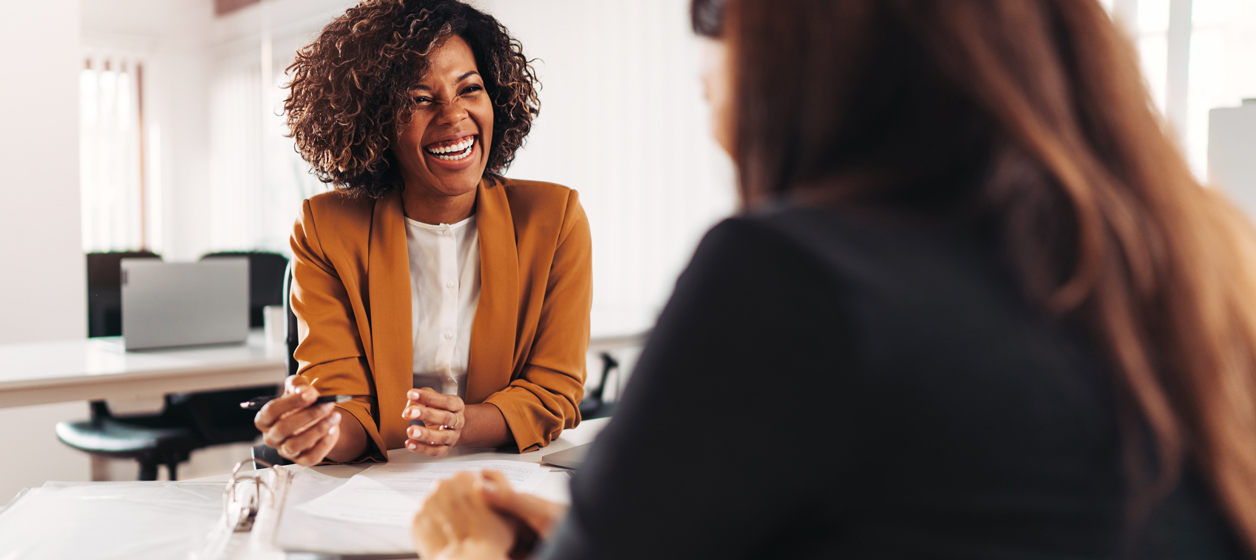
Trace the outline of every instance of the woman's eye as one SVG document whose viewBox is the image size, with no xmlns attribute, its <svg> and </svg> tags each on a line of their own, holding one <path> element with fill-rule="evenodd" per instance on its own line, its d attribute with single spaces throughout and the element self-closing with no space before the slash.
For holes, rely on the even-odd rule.
<svg viewBox="0 0 1256 560">
<path fill-rule="evenodd" d="M 479 92 L 484 90 L 483 86 L 477 85 L 467 86 L 463 91 L 464 94 L 474 93 Z"/>
<path fill-rule="evenodd" d="M 420 96 L 413 99 L 416 104 L 430 104 L 433 100 L 429 97 Z"/>
</svg>

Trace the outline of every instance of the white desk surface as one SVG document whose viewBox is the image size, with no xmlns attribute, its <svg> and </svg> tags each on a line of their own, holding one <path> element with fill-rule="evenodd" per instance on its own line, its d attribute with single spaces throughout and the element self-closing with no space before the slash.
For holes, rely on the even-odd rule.
<svg viewBox="0 0 1256 560">
<path fill-rule="evenodd" d="M 126 352 L 121 345 L 98 339 L 83 339 L 0 345 L 0 408 L 59 402 L 112 399 L 137 400 L 171 393 L 201 391 L 282 383 L 286 374 L 285 350 L 282 346 L 268 347 L 260 330 L 253 330 L 244 344 Z"/>
<path fill-rule="evenodd" d="M 563 431 L 561 435 L 547 447 L 527 453 L 518 453 L 493 449 L 457 447 L 446 457 L 436 458 L 410 452 L 404 449 L 389 450 L 388 456 L 391 463 L 458 462 L 462 461 L 505 460 L 535 463 L 541 463 L 544 456 L 592 442 L 610 420 L 608 417 L 582 421 L 576 428 Z M 287 467 L 298 471 L 308 468 L 317 469 L 320 473 L 340 478 L 348 478 L 377 463 L 362 463 L 349 465 L 328 465 L 312 467 L 302 467 L 294 464 Z M 197 482 L 226 482 L 229 477 L 228 473 L 215 476 L 193 479 Z M 555 470 L 566 470 L 560 468 L 550 466 Z"/>
<path fill-rule="evenodd" d="M 312 496 L 297 498 L 290 496 L 280 522 L 276 543 L 278 547 L 291 550 L 315 550 L 348 554 L 385 554 L 411 550 L 413 546 L 408 528 L 355 524 L 318 517 L 302 510 L 300 504 L 308 501 Z M 456 448 L 448 457 L 437 459 L 400 449 L 389 451 L 390 463 L 420 463 L 489 460 L 500 460 L 539 463 L 546 455 L 592 441 L 610 419 L 598 419 L 581 423 L 577 428 L 565 431 L 545 449 L 523 454 L 485 449 Z M 570 503 L 569 477 L 564 474 L 547 476 L 534 494 L 554 501 Z M 320 474 L 345 479 L 368 468 L 370 464 L 311 467 Z M 326 492 L 339 484 L 333 481 L 318 483 Z M 297 477 L 302 473 L 298 466 Z"/>
<path fill-rule="evenodd" d="M 82 483 L 106 491 L 111 501 L 93 500 L 91 512 L 83 512 L 83 502 L 52 500 L 24 511 L 38 516 L 20 518 L 33 532 L 27 536 L 33 555 L 11 550 L 12 556 L 6 555 L 4 539 L 0 537 L 0 556 L 19 559 L 30 558 L 74 559 L 83 558 L 125 558 L 132 560 L 183 558 L 203 545 L 207 534 L 221 511 L 221 489 L 229 476 L 223 475 L 178 482 Z M 397 449 L 389 453 L 390 461 L 400 463 L 488 460 L 539 462 L 543 456 L 592 441 L 610 419 L 584 421 L 576 428 L 566 431 L 547 448 L 524 454 L 487 449 L 457 448 L 449 457 L 436 459 Z M 297 510 L 285 508 L 279 523 L 297 531 L 292 538 L 313 538 L 321 531 L 345 531 L 343 522 L 310 517 Z M 384 527 L 353 526 L 355 542 L 372 542 L 377 538 L 391 539 L 407 550 L 409 546 L 408 530 Z M 537 494 L 553 500 L 568 501 L 567 477 L 550 477 L 554 482 L 537 489 Z M 322 474 L 347 478 L 371 465 L 312 466 Z M 144 524 L 116 515 L 119 510 L 145 513 Z M 186 490 L 173 492 L 176 498 L 169 505 L 163 499 L 180 484 Z M 161 531 L 160 538 L 154 538 L 153 531 Z M 310 555 L 287 555 L 304 559 Z M 136 500 L 118 500 L 130 496 Z M 292 466 L 299 471 L 305 468 Z"/>
<path fill-rule="evenodd" d="M 456 447 L 450 454 L 442 458 L 435 458 L 401 449 L 390 450 L 388 454 L 390 463 L 409 463 L 500 460 L 541 463 L 544 456 L 592 442 L 609 420 L 608 417 L 584 421 L 574 429 L 566 430 L 546 448 L 526 453 L 503 452 L 492 449 Z M 349 465 L 337 465 L 314 467 L 324 474 L 339 477 L 349 477 L 376 463 Z"/>
</svg>

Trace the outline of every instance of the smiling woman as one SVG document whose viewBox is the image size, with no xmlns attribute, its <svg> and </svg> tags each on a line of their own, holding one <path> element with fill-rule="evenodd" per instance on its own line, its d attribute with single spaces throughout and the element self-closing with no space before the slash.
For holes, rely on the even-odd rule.
<svg viewBox="0 0 1256 560">
<path fill-rule="evenodd" d="M 297 148 L 319 178 L 337 189 L 305 201 L 291 240 L 294 257 L 292 306 L 305 334 L 295 353 L 301 370 L 289 381 L 285 395 L 268 403 L 255 417 L 268 445 L 305 466 L 323 461 L 386 460 L 387 449 L 404 447 L 417 453 L 443 457 L 454 446 L 495 447 L 514 444 L 521 452 L 543 446 L 579 421 L 591 300 L 591 261 L 588 223 L 574 190 L 553 184 L 502 178 L 539 109 L 535 76 L 518 44 L 494 18 L 456 0 L 368 0 L 331 22 L 289 69 L 293 79 L 285 108 Z M 313 404 L 319 394 L 368 395 L 334 406 Z"/>
<path fill-rule="evenodd" d="M 488 97 L 471 48 L 463 38 L 455 36 L 447 40 L 428 57 L 428 72 L 411 91 L 415 109 L 409 121 L 398 134 L 394 152 L 399 161 L 404 183 L 416 186 L 404 190 L 407 217 L 426 223 L 455 223 L 469 216 L 475 199 L 475 191 L 487 163 L 483 146 L 486 140 L 491 146 L 494 109 Z"/>
</svg>

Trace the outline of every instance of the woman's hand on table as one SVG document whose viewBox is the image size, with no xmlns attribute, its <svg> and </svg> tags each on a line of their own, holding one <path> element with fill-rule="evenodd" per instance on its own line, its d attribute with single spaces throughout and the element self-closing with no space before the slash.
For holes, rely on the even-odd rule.
<svg viewBox="0 0 1256 560">
<path fill-rule="evenodd" d="M 481 474 L 480 489 L 484 498 L 495 511 L 511 519 L 517 520 L 521 526 L 517 527 L 520 531 L 515 538 L 517 543 L 535 543 L 539 540 L 549 539 L 568 510 L 567 506 L 531 495 L 515 492 L 506 476 L 502 473 L 485 469 Z"/>
<path fill-rule="evenodd" d="M 407 430 L 406 448 L 410 451 L 436 457 L 444 457 L 459 441 L 466 426 L 465 404 L 458 396 L 441 394 L 430 388 L 412 389 L 407 394 L 409 402 L 401 415 L 408 420 L 421 420 L 426 426 L 410 426 Z"/>
<path fill-rule="evenodd" d="M 505 560 L 515 544 L 515 528 L 505 518 L 494 512 L 480 491 L 480 477 L 470 472 L 462 472 L 452 478 L 440 482 L 424 502 L 412 523 L 412 536 L 420 558 L 439 560 Z"/>
<path fill-rule="evenodd" d="M 255 426 L 262 432 L 264 443 L 278 451 L 280 455 L 302 466 L 309 466 L 321 463 L 337 442 L 340 434 L 339 423 L 341 416 L 332 403 L 312 405 L 319 394 L 302 376 L 291 376 L 285 382 L 285 393 L 280 397 L 270 401 L 255 415 Z"/>
<path fill-rule="evenodd" d="M 412 524 L 412 534 L 420 557 L 447 560 L 467 560 L 521 558 L 529 556 L 540 540 L 549 538 L 568 508 L 562 505 L 529 495 L 514 492 L 507 478 L 502 473 L 486 470 L 478 475 L 465 472 L 441 482 L 424 503 Z"/>
</svg>

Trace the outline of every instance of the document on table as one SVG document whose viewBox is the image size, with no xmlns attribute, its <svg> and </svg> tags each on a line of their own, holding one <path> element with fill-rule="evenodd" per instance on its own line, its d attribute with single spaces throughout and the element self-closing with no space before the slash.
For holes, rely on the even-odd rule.
<svg viewBox="0 0 1256 560">
<path fill-rule="evenodd" d="M 533 492 L 550 472 L 536 464 L 511 461 L 468 461 L 433 463 L 392 463 L 372 466 L 353 476 L 345 483 L 333 490 L 300 506 L 301 510 L 310 515 L 356 523 L 398 526 L 409 526 L 422 501 L 432 490 L 436 482 L 449 478 L 462 471 L 476 472 L 487 469 L 502 472 L 510 481 L 512 488 L 518 492 Z"/>
</svg>

